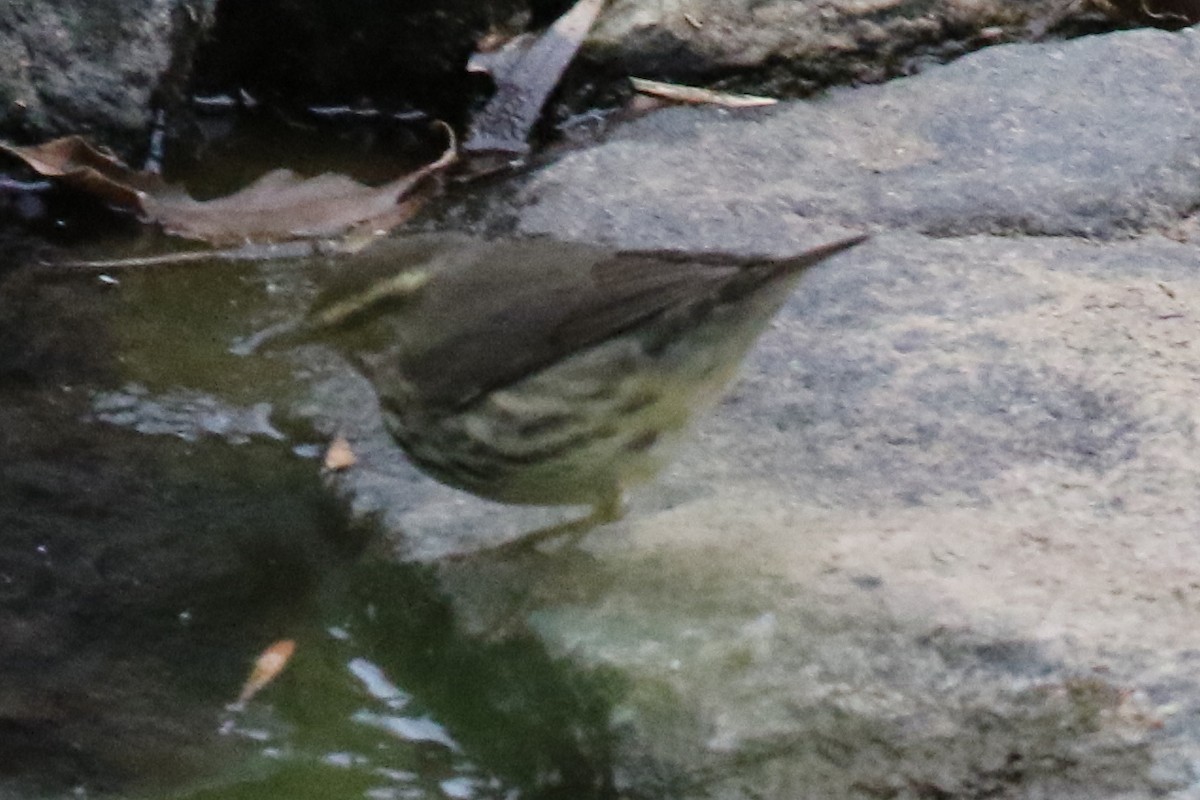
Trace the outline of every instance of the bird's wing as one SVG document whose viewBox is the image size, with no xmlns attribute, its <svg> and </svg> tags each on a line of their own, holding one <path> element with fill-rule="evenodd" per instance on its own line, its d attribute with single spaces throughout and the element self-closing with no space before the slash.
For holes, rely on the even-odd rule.
<svg viewBox="0 0 1200 800">
<path fill-rule="evenodd" d="M 570 245 L 559 251 L 569 259 L 552 264 L 537 264 L 537 253 L 507 276 L 498 271 L 485 282 L 477 277 L 463 281 L 452 304 L 431 297 L 430 317 L 455 316 L 426 338 L 426 344 L 407 350 L 401 370 L 425 401 L 447 407 L 462 407 L 490 390 L 513 384 L 570 354 L 591 347 L 631 329 L 668 310 L 711 297 L 742 271 L 744 260 L 729 256 L 698 259 L 674 253 L 636 252 L 615 253 L 581 245 Z M 499 263 L 516 263 L 509 257 Z"/>
</svg>

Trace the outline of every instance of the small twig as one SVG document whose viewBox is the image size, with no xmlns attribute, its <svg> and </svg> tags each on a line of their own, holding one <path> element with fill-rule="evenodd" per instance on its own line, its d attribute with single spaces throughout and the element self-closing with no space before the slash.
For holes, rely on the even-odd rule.
<svg viewBox="0 0 1200 800">
<path fill-rule="evenodd" d="M 51 270 L 90 271 L 104 271 L 169 265 L 194 264 L 211 260 L 224 261 L 267 261 L 309 257 L 315 255 L 340 253 L 353 247 L 342 244 L 341 240 L 302 240 L 271 244 L 252 244 L 233 249 L 188 251 L 127 258 L 54 262 L 42 262 L 41 266 Z"/>
</svg>

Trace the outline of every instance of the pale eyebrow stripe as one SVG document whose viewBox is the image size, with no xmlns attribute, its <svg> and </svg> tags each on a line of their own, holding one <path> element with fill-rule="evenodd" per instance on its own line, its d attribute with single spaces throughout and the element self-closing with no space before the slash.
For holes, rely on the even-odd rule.
<svg viewBox="0 0 1200 800">
<path fill-rule="evenodd" d="M 394 298 L 399 299 L 414 294 L 428 282 L 430 275 L 427 270 L 409 270 L 395 275 L 388 279 L 371 284 L 366 290 L 342 299 L 317 313 L 313 320 L 317 327 L 335 327 L 353 315 L 381 301 Z"/>
</svg>

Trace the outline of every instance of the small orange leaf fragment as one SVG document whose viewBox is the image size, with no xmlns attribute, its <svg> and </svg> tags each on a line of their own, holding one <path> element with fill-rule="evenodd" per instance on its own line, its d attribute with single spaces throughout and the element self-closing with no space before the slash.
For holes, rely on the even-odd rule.
<svg viewBox="0 0 1200 800">
<path fill-rule="evenodd" d="M 357 458 L 352 449 L 350 444 L 346 438 L 340 435 L 335 437 L 326 450 L 323 463 L 326 469 L 335 472 L 344 470 L 352 466 L 357 462 Z"/>
<path fill-rule="evenodd" d="M 242 706 L 267 685 L 274 680 L 285 667 L 294 653 L 295 649 L 295 641 L 288 639 L 275 642 L 263 651 L 257 659 L 249 677 L 243 687 L 237 702 L 237 706 Z"/>
</svg>

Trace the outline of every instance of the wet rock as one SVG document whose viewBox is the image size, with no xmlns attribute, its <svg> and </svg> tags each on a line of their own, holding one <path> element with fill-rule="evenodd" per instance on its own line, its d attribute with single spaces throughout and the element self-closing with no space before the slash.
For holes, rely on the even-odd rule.
<svg viewBox="0 0 1200 800">
<path fill-rule="evenodd" d="M 603 548 L 603 566 L 568 559 L 524 566 L 537 576 L 530 587 L 538 602 L 529 619 L 539 634 L 563 652 L 582 654 L 625 675 L 630 687 L 612 711 L 619 744 L 616 783 L 630 797 L 969 797 L 982 792 L 1002 797 L 1108 797 L 1143 788 L 1152 758 L 1150 724 L 1136 716 L 1144 698 L 1130 698 L 1111 679 L 1075 673 L 1031 641 L 1000 639 L 963 629 L 929 628 L 925 619 L 892 616 L 879 601 L 856 590 L 841 576 L 792 585 L 759 579 L 747 581 L 732 547 L 710 539 L 706 547 L 627 551 Z M 451 581 L 479 579 L 468 567 Z"/>
<path fill-rule="evenodd" d="M 6 135 L 36 140 L 71 133 L 90 133 L 111 146 L 132 151 L 145 140 L 156 105 L 168 104 L 188 75 L 193 49 L 211 21 L 216 0 L 55 0 L 13 0 L 0 6 L 0 50 L 6 54 L 0 65 L 0 130 Z"/>
<path fill-rule="evenodd" d="M 914 69 L 922 58 L 956 56 L 989 43 L 1022 38 L 1060 24 L 1086 10 L 1079 6 L 1066 11 L 1061 3 L 947 2 L 929 4 L 898 1 L 867 3 L 838 0 L 804 3 L 739 0 L 680 0 L 653 4 L 621 0 L 608 8 L 589 38 L 589 54 L 613 70 L 635 75 L 671 76 L 677 79 L 718 77 L 734 73 L 742 86 L 748 74 L 757 76 L 758 91 L 803 92 L 849 81 L 876 81 Z"/>
<path fill-rule="evenodd" d="M 206 394 L 189 392 L 152 396 L 146 387 L 134 384 L 115 391 L 98 392 L 93 396 L 92 412 L 97 420 L 152 435 L 173 435 L 190 442 L 206 436 L 221 437 L 233 444 L 246 444 L 256 437 L 280 440 L 286 438 L 270 422 L 271 407 L 269 403 L 260 403 L 248 408 L 229 407 Z"/>
</svg>

